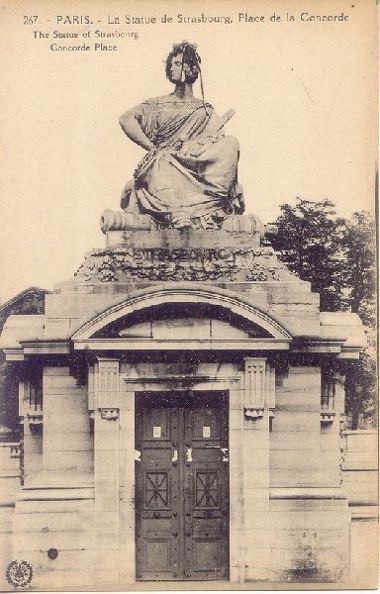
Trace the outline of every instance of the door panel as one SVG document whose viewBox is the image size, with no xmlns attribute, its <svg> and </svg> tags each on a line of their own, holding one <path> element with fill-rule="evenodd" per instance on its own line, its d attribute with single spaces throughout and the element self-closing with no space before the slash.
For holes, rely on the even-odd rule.
<svg viewBox="0 0 380 594">
<path fill-rule="evenodd" d="M 141 452 L 136 463 L 136 536 L 137 578 L 145 580 L 181 580 L 226 579 L 228 575 L 229 552 L 228 543 L 228 413 L 227 396 L 224 392 L 200 393 L 145 393 L 136 396 L 136 449 Z"/>
<path fill-rule="evenodd" d="M 227 447 L 228 426 L 227 421 L 228 412 L 224 406 L 217 408 L 214 403 L 210 402 L 208 407 L 196 406 L 188 410 L 185 419 L 185 444 L 187 449 L 191 447 L 191 462 L 185 461 L 185 474 L 187 482 L 191 484 L 191 493 L 186 503 L 189 508 L 190 516 L 185 514 L 185 521 L 188 526 L 188 531 L 191 535 L 188 539 L 189 544 L 186 548 L 185 560 L 187 577 L 194 579 L 224 579 L 228 569 L 228 461 L 223 454 Z"/>
<path fill-rule="evenodd" d="M 136 463 L 136 527 L 137 559 L 137 576 L 146 579 L 172 579 L 172 575 L 178 562 L 176 558 L 177 554 L 176 542 L 173 533 L 178 532 L 178 515 L 173 507 L 177 507 L 178 495 L 178 476 L 173 470 L 173 441 L 178 438 L 178 429 L 177 414 L 173 409 L 152 407 L 145 403 L 143 408 L 139 407 L 136 418 L 136 449 L 141 452 L 141 461 Z"/>
</svg>

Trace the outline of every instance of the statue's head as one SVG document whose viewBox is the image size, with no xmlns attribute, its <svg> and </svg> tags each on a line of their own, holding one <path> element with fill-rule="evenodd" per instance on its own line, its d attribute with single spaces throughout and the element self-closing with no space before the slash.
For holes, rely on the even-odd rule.
<svg viewBox="0 0 380 594">
<path fill-rule="evenodd" d="M 166 77 L 173 83 L 180 81 L 190 84 L 194 83 L 197 79 L 200 71 L 200 58 L 196 50 L 196 45 L 184 41 L 178 44 L 174 44 L 172 50 L 169 54 L 166 60 Z M 178 71 L 180 74 L 181 79 L 178 79 Z"/>
</svg>

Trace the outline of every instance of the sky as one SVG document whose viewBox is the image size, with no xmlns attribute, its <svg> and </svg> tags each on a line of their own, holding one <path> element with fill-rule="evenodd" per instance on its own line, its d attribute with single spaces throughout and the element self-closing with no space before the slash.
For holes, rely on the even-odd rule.
<svg viewBox="0 0 380 594">
<path fill-rule="evenodd" d="M 226 126 L 226 133 L 234 135 L 240 142 L 239 182 L 243 185 L 247 212 L 257 214 L 264 223 L 272 222 L 279 214 L 279 206 L 284 203 L 295 204 L 297 196 L 315 201 L 330 199 L 336 204 L 338 214 L 347 217 L 356 210 L 373 210 L 377 141 L 376 106 L 377 81 L 376 56 L 377 13 L 374 2 L 349 0 L 283 0 L 201 1 L 83 1 L 71 2 L 6 0 L 1 11 L 0 61 L 2 76 L 0 125 L 1 171 L 0 265 L 1 269 L 0 303 L 30 286 L 52 289 L 55 283 L 71 278 L 88 251 L 106 244 L 98 222 L 104 209 L 118 210 L 121 191 L 144 152 L 124 135 L 117 121 L 122 113 L 145 99 L 173 91 L 165 76 L 165 59 L 173 43 L 185 40 L 197 43 L 201 57 L 205 96 L 220 115 L 233 108 L 236 113 Z M 101 41 L 118 47 L 117 51 L 94 51 L 95 31 L 127 33 L 128 38 Z M 62 46 L 88 43 L 90 51 L 72 52 L 51 50 L 52 43 Z M 349 17 L 344 21 L 309 21 L 310 16 L 342 15 Z M 208 23 L 181 22 L 178 17 L 214 19 Z M 54 30 L 61 34 L 78 34 L 78 39 L 54 38 Z M 214 22 L 216 17 L 228 17 L 232 23 Z M 194 84 L 194 94 L 200 96 L 199 83 Z M 174 20 L 170 23 L 161 21 L 165 14 Z M 142 19 L 154 19 L 158 22 L 140 23 Z M 124 20 L 140 19 L 138 25 Z M 72 24 L 75 15 L 82 22 Z M 296 17 L 288 22 L 286 14 Z"/>
</svg>

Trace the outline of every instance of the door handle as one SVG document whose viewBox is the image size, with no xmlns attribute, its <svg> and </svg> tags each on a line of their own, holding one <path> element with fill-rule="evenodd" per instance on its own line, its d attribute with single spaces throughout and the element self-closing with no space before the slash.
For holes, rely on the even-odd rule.
<svg viewBox="0 0 380 594">
<path fill-rule="evenodd" d="M 186 463 L 188 463 L 193 462 L 192 455 L 192 449 L 193 448 L 190 447 L 186 448 Z"/>
<path fill-rule="evenodd" d="M 222 462 L 229 462 L 229 449 L 225 447 L 221 447 L 222 458 Z"/>
</svg>

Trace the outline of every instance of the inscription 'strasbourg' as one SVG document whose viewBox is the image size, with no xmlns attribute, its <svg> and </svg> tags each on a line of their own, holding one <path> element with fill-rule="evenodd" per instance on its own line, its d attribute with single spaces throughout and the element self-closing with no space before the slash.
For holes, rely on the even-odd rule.
<svg viewBox="0 0 380 594">
<path fill-rule="evenodd" d="M 228 248 L 180 248 L 176 249 L 154 248 L 128 248 L 121 247 L 110 250 L 97 250 L 92 252 L 78 270 L 76 275 L 82 277 L 85 282 L 91 282 L 95 279 L 105 282 L 123 281 L 128 279 L 171 280 L 218 280 L 222 279 L 232 281 L 279 281 L 289 277 L 289 272 L 276 258 L 273 249 L 269 247 L 232 249 Z"/>
</svg>

